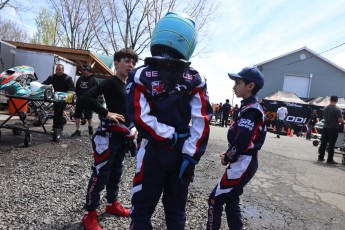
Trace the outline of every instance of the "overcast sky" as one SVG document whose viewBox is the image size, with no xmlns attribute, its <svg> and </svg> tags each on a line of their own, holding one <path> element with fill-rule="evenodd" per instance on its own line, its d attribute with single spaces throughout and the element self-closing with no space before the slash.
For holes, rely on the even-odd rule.
<svg viewBox="0 0 345 230">
<path fill-rule="evenodd" d="M 339 45 L 341 46 L 321 55 L 345 69 L 345 45 L 340 45 L 345 43 L 345 0 L 231 0 L 222 0 L 218 19 L 212 23 L 210 43 L 212 51 L 206 54 L 191 58 L 192 66 L 200 72 L 207 78 L 209 95 L 211 103 L 225 102 L 226 97 L 232 102 L 232 89 L 233 83 L 227 76 L 227 72 L 239 72 L 244 66 L 252 66 L 298 49 L 305 46 L 317 53 L 321 53 Z M 31 14 L 26 13 L 22 17 L 24 25 L 30 30 L 35 27 L 34 18 L 43 4 L 35 4 Z M 234 97 L 234 104 L 241 100 Z"/>
</svg>

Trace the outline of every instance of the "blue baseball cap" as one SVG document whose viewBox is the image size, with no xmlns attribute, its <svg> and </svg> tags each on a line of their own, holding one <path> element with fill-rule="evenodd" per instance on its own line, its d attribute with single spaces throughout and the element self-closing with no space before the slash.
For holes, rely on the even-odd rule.
<svg viewBox="0 0 345 230">
<path fill-rule="evenodd" d="M 253 67 L 245 67 L 238 73 L 228 73 L 228 75 L 230 78 L 230 79 L 234 80 L 237 78 L 247 79 L 248 80 L 252 82 L 260 88 L 260 89 L 263 88 L 264 84 L 264 77 L 263 75 L 257 68 Z"/>
</svg>

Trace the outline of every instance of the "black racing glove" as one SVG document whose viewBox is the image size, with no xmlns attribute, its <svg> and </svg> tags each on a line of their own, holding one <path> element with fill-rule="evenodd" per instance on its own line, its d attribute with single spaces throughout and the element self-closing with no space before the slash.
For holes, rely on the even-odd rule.
<svg viewBox="0 0 345 230">
<path fill-rule="evenodd" d="M 174 143 L 172 144 L 177 151 L 182 152 L 182 150 L 184 143 L 188 138 L 190 135 L 189 131 L 188 133 L 179 133 L 175 132 L 173 135 L 172 142 Z"/>
<path fill-rule="evenodd" d="M 179 174 L 179 178 L 182 184 L 188 184 L 194 181 L 194 174 L 195 166 L 197 163 L 197 161 L 195 160 L 187 154 L 183 154 L 183 159 L 180 170 Z"/>
</svg>

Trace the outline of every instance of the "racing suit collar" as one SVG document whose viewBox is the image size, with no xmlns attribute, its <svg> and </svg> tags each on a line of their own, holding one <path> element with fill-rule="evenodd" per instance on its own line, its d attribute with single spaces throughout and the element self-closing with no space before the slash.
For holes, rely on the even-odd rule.
<svg viewBox="0 0 345 230">
<path fill-rule="evenodd" d="M 257 102 L 257 100 L 256 96 L 251 96 L 247 98 L 242 100 L 241 103 L 241 107 L 243 107 L 243 106 Z"/>
</svg>

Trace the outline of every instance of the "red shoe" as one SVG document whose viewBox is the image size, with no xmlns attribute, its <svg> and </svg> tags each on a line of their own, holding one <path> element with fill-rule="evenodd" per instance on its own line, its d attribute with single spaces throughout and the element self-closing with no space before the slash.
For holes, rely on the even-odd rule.
<svg viewBox="0 0 345 230">
<path fill-rule="evenodd" d="M 130 213 L 130 209 L 127 209 L 122 206 L 116 199 L 112 204 L 107 204 L 105 211 L 110 214 L 123 217 L 129 217 Z"/>
<path fill-rule="evenodd" d="M 102 229 L 98 222 L 98 214 L 96 210 L 92 211 L 90 211 L 86 214 L 84 215 L 82 220 L 82 224 L 85 230 L 102 230 Z"/>
</svg>

